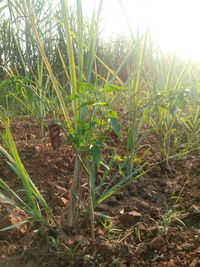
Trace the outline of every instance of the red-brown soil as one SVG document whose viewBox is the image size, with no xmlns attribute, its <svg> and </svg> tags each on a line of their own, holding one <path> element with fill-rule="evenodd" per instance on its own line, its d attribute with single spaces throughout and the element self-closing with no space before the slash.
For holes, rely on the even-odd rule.
<svg viewBox="0 0 200 267">
<path fill-rule="evenodd" d="M 105 212 L 112 218 L 104 227 L 96 218 L 95 231 L 96 238 L 94 247 L 91 242 L 90 221 L 84 218 L 76 229 L 69 233 L 65 229 L 58 231 L 56 235 L 47 230 L 35 231 L 38 227 L 34 225 L 23 228 L 20 232 L 0 232 L 0 266 L 12 267 L 17 266 L 27 267 L 38 266 L 130 266 L 134 267 L 151 266 L 187 266 L 194 267 L 200 266 L 200 170 L 199 151 L 183 159 L 174 161 L 172 165 L 173 172 L 165 173 L 156 163 L 157 159 L 151 156 L 155 166 L 146 174 L 138 180 L 129 185 L 109 198 L 96 209 Z M 73 176 L 74 154 L 70 144 L 63 144 L 56 152 L 52 149 L 49 141 L 47 128 L 43 138 L 40 137 L 37 122 L 30 118 L 22 118 L 12 122 L 12 132 L 22 161 L 31 178 L 43 195 L 50 206 L 57 221 L 62 223 L 69 200 L 69 190 Z M 20 181 L 8 166 L 3 157 L 0 155 L 0 177 L 15 190 L 21 188 Z M 2 217 L 5 211 L 0 203 Z M 54 243 L 55 238 L 60 242 Z"/>
</svg>

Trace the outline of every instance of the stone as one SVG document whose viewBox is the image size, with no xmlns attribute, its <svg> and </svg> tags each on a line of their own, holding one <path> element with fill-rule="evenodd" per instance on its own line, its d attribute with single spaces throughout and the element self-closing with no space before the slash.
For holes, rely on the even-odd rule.
<svg viewBox="0 0 200 267">
<path fill-rule="evenodd" d="M 194 245 L 189 243 L 184 243 L 181 245 L 182 249 L 182 250 L 187 251 L 192 251 L 194 249 Z"/>
<path fill-rule="evenodd" d="M 27 223 L 28 217 L 24 211 L 18 207 L 7 203 L 2 204 L 1 202 L 0 205 L 0 209 L 1 213 L 0 222 L 0 229 L 1 229 L 19 224 L 23 223 L 22 224 L 15 227 L 11 229 L 3 231 L 0 232 L 0 238 L 8 240 L 9 239 L 13 239 L 17 238 L 18 239 L 22 237 L 26 234 L 27 230 Z M 24 223 L 21 222 L 26 222 Z"/>
<path fill-rule="evenodd" d="M 181 246 L 178 245 L 176 248 L 176 252 L 177 251 L 179 252 L 183 250 Z"/>
<path fill-rule="evenodd" d="M 136 211 L 129 211 L 131 212 L 126 212 L 119 217 L 120 222 L 125 226 L 131 226 L 135 224 L 139 221 L 141 220 L 142 216 L 142 214 Z"/>
<path fill-rule="evenodd" d="M 175 244 L 171 243 L 173 244 L 169 244 L 168 247 L 169 249 L 173 250 L 175 248 Z"/>
<path fill-rule="evenodd" d="M 98 205 L 95 210 L 97 211 L 104 212 L 109 212 L 111 208 L 106 204 L 101 203 L 101 204 Z"/>
<path fill-rule="evenodd" d="M 160 166 L 156 166 L 152 167 L 152 169 L 150 170 L 150 174 L 155 176 L 158 177 L 159 177 L 161 173 L 161 169 Z"/>
<path fill-rule="evenodd" d="M 164 246 L 165 242 L 165 241 L 161 236 L 157 236 L 159 237 L 156 237 L 153 239 L 148 243 L 148 247 L 153 250 L 159 250 Z"/>
<path fill-rule="evenodd" d="M 136 199 L 135 203 L 134 204 L 134 205 L 136 209 L 145 213 L 151 213 L 152 207 L 152 205 L 146 201 L 145 201 L 141 199 Z"/>
<path fill-rule="evenodd" d="M 156 197 L 157 198 L 156 203 L 157 206 L 162 207 L 167 207 L 167 200 L 166 196 L 162 193 L 158 193 Z"/>
</svg>

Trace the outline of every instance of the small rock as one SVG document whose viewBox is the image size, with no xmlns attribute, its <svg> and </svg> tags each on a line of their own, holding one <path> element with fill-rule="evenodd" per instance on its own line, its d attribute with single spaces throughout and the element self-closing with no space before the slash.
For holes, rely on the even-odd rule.
<svg viewBox="0 0 200 267">
<path fill-rule="evenodd" d="M 152 176 L 153 175 L 159 177 L 160 173 L 161 175 L 161 170 L 160 166 L 156 166 L 152 167 L 152 168 L 150 172 Z"/>
<path fill-rule="evenodd" d="M 134 204 L 134 205 L 136 209 L 145 213 L 151 213 L 152 207 L 152 205 L 146 201 L 145 201 L 141 199 L 137 199 Z"/>
<path fill-rule="evenodd" d="M 157 197 L 156 204 L 158 206 L 163 207 L 167 207 L 167 199 L 165 195 L 161 193 L 158 193 L 156 199 Z"/>
<path fill-rule="evenodd" d="M 183 243 L 182 246 L 181 246 L 184 251 L 192 251 L 194 249 L 194 245 L 189 243 Z"/>
<path fill-rule="evenodd" d="M 139 222 L 142 216 L 142 214 L 136 211 L 129 211 L 131 212 L 127 212 L 120 216 L 119 218 L 121 223 L 125 226 L 131 226 L 138 222 L 138 220 Z"/>
<path fill-rule="evenodd" d="M 100 204 L 96 207 L 96 211 L 104 212 L 102 211 L 106 212 L 109 212 L 111 208 L 106 204 Z"/>
<path fill-rule="evenodd" d="M 175 244 L 169 244 L 168 247 L 170 249 L 174 249 L 175 248 Z"/>
<path fill-rule="evenodd" d="M 176 249 L 176 251 L 180 251 L 179 252 L 183 250 L 181 246 L 177 246 Z"/>
<path fill-rule="evenodd" d="M 88 254 L 87 254 L 83 256 L 83 259 L 84 263 L 91 262 L 93 260 L 93 256 Z"/>
<path fill-rule="evenodd" d="M 161 236 L 157 236 L 159 237 L 156 237 L 149 242 L 148 245 L 149 248 L 155 250 L 159 250 L 164 246 L 165 242 L 165 241 Z"/>
</svg>

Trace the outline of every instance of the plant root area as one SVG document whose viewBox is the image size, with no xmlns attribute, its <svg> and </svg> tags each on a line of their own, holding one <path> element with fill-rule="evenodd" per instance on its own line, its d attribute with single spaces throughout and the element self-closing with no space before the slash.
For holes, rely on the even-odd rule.
<svg viewBox="0 0 200 267">
<path fill-rule="evenodd" d="M 40 225 L 30 223 L 22 225 L 8 231 L 0 231 L 0 267 L 11 267 L 18 266 L 25 267 L 46 266 L 50 267 L 57 266 L 125 266 L 138 267 L 147 266 L 158 267 L 169 266 L 173 267 L 178 266 L 194 267 L 200 266 L 200 162 L 198 150 L 184 158 L 174 160 L 171 164 L 171 171 L 165 172 L 157 163 L 156 151 L 152 152 L 151 158 L 150 171 L 140 178 L 109 197 L 96 208 L 94 212 L 102 212 L 110 217 L 104 219 L 95 215 L 95 244 L 92 244 L 90 218 L 84 205 L 88 202 L 87 185 L 87 176 L 83 173 L 81 188 L 82 199 L 80 203 L 81 209 L 79 222 L 75 228 L 70 231 L 66 229 L 67 213 L 69 203 L 70 189 L 73 177 L 74 159 L 74 153 L 70 144 L 64 142 L 57 151 L 52 149 L 48 135 L 48 129 L 44 129 L 43 138 L 39 133 L 37 122 L 30 118 L 22 118 L 12 121 L 11 130 L 22 161 L 33 182 L 38 188 L 53 211 L 54 217 L 61 227 L 54 232 L 49 229 L 40 229 Z M 27 215 L 21 210 L 0 197 L 0 228 L 20 222 Z M 23 199 L 24 193 L 20 180 L 9 167 L 1 154 L 0 159 L 0 177 Z M 101 180 L 101 169 L 97 176 Z"/>
</svg>

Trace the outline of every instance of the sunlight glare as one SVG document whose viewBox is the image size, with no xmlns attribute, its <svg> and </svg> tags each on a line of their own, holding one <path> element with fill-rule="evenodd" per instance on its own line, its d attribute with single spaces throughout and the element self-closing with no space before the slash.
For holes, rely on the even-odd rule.
<svg viewBox="0 0 200 267">
<path fill-rule="evenodd" d="M 153 38 L 164 52 L 176 52 L 177 55 L 183 58 L 193 57 L 192 58 L 200 61 L 200 39 L 199 28 L 200 24 L 199 20 L 200 0 L 122 0 L 133 31 L 135 31 L 138 26 L 141 31 L 145 31 L 146 28 L 149 28 Z M 102 17 L 104 24 L 103 36 L 109 37 L 114 34 L 128 34 L 127 24 L 126 23 L 118 0 L 104 0 L 103 7 Z M 94 3 L 98 3 L 99 0 L 83 0 L 83 7 L 88 14 Z"/>
</svg>

